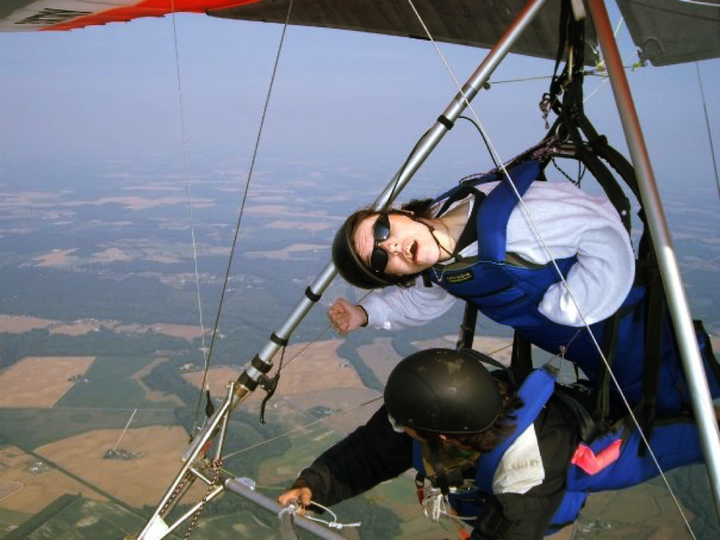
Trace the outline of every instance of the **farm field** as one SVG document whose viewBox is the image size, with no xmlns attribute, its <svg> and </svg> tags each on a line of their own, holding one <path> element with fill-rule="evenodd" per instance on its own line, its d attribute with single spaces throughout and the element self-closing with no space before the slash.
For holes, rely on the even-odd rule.
<svg viewBox="0 0 720 540">
<path fill-rule="evenodd" d="M 52 407 L 79 381 L 81 381 L 95 359 L 91 357 L 30 357 L 22 360 L 0 373 L 0 408 L 5 407 L 30 408 Z"/>
</svg>

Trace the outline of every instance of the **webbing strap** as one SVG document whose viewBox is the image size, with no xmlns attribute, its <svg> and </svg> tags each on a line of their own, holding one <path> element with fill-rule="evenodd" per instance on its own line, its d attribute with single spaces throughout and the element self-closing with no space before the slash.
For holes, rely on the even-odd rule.
<svg viewBox="0 0 720 540">
<path fill-rule="evenodd" d="M 598 373 L 596 384 L 596 395 L 595 406 L 593 414 L 593 420 L 603 429 L 610 413 L 610 397 L 609 393 L 610 385 L 610 371 L 614 362 L 617 348 L 618 326 L 622 317 L 619 311 L 610 317 L 606 322 L 606 328 L 603 342 L 601 349 L 607 362 L 603 364 Z"/>
<path fill-rule="evenodd" d="M 467 189 L 475 194 L 475 201 L 466 225 L 457 241 L 453 254 L 457 259 L 457 254 L 470 245 L 478 240 L 477 219 L 477 215 L 482 204 L 486 198 L 486 195 L 482 192 L 471 186 L 467 186 Z"/>
<path fill-rule="evenodd" d="M 510 368 L 517 380 L 524 380 L 527 375 L 533 370 L 532 355 L 532 344 L 515 330 L 513 340 L 511 358 Z"/>
<path fill-rule="evenodd" d="M 656 267 L 648 271 L 653 275 L 647 279 L 647 295 L 648 295 L 646 328 L 645 332 L 642 395 L 641 401 L 636 414 L 640 427 L 645 435 L 649 439 L 656 416 L 656 405 L 658 393 L 660 366 L 662 351 L 666 302 L 660 274 Z M 639 445 L 638 452 L 640 456 L 644 455 L 647 449 L 645 445 Z"/>
<path fill-rule="evenodd" d="M 458 339 L 456 346 L 457 349 L 472 349 L 474 339 L 477 320 L 478 309 L 476 305 L 470 302 L 466 302 L 463 318 L 460 329 Z"/>
<path fill-rule="evenodd" d="M 581 159 L 596 179 L 616 209 L 626 230 L 630 233 L 631 229 L 631 206 L 629 200 L 608 169 L 597 156 L 595 152 L 591 151 L 583 145 L 579 145 L 578 149 Z M 582 112 L 576 119 L 577 123 L 580 127 L 588 140 L 588 144 L 593 150 L 598 146 L 607 145 L 605 137 L 599 136 L 590 122 Z M 579 133 L 576 134 L 575 122 L 570 121 L 566 124 L 571 132 L 571 138 L 581 140 Z M 567 119 L 568 108 L 563 105 L 563 118 Z M 582 101 L 582 91 L 577 98 Z"/>
<path fill-rule="evenodd" d="M 440 452 L 440 445 L 436 442 L 428 442 L 429 454 L 431 465 L 435 471 L 436 475 L 436 479 L 443 495 L 449 495 L 449 486 L 447 476 Z"/>
<path fill-rule="evenodd" d="M 560 127 L 564 128 L 575 148 L 578 158 L 594 176 L 617 211 L 628 233 L 631 229 L 631 205 L 623 189 L 600 157 L 606 160 L 640 201 L 637 181 L 632 167 L 623 156 L 609 146 L 605 137 L 599 135 L 584 113 L 583 102 L 583 76 L 585 45 L 584 22 L 575 20 L 572 16 L 568 0 L 563 0 L 561 9 L 560 40 L 553 79 L 550 88 L 550 102 L 559 117 L 550 133 L 558 133 Z M 648 286 L 649 302 L 645 333 L 645 349 L 641 409 L 641 415 L 646 429 L 650 429 L 655 416 L 655 403 L 657 398 L 664 312 L 664 297 L 659 278 L 649 280 L 640 272 L 641 284 Z M 627 308 L 619 311 L 606 321 L 602 349 L 608 364 L 599 370 L 596 386 L 597 390 L 595 408 L 593 415 L 596 422 L 603 424 L 610 414 L 609 373 L 617 353 L 619 322 L 629 313 Z M 640 214 L 644 227 L 639 252 L 640 260 L 654 267 L 654 254 L 645 217 L 641 210 Z M 573 64 L 567 63 L 561 76 L 557 76 L 558 66 L 567 45 L 572 51 Z M 561 105 L 558 98 L 562 93 L 563 97 Z"/>
</svg>

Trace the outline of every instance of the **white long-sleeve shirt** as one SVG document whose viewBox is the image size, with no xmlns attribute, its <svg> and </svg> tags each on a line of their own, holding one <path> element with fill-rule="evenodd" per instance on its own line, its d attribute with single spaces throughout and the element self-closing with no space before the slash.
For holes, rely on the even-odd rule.
<svg viewBox="0 0 720 540">
<path fill-rule="evenodd" d="M 591 196 L 568 182 L 534 182 L 522 198 L 533 222 L 547 249 L 540 244 L 520 205 L 514 208 L 508 221 L 506 251 L 517 255 L 529 262 L 542 265 L 553 259 L 561 259 L 577 255 L 577 263 L 572 266 L 566 278 L 567 289 L 561 281 L 548 287 L 539 306 L 539 311 L 554 322 L 569 326 L 584 326 L 607 318 L 621 306 L 633 283 L 635 258 L 629 237 L 612 203 L 605 197 Z M 422 325 L 441 316 L 451 308 L 456 299 L 439 286 L 426 287 L 419 278 L 414 287 L 408 288 L 395 287 L 387 293 L 370 295 L 363 303 L 371 326 L 388 330 Z M 464 257 L 477 256 L 477 243 L 473 242 L 459 254 Z M 477 187 L 487 193 L 498 183 L 494 182 Z"/>
</svg>

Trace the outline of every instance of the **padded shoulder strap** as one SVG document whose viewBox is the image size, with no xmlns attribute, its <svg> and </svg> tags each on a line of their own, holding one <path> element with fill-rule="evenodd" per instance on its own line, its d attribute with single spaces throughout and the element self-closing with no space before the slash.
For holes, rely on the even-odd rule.
<svg viewBox="0 0 720 540">
<path fill-rule="evenodd" d="M 503 261 L 505 257 L 507 236 L 507 223 L 510 215 L 518 202 L 517 196 L 509 179 L 505 175 L 499 183 L 486 198 L 478 213 L 477 220 L 478 237 L 481 238 L 478 255 L 479 259 Z M 540 165 L 538 161 L 532 160 L 520 164 L 509 171 L 512 181 L 521 197 L 540 173 Z"/>
<path fill-rule="evenodd" d="M 553 393 L 555 386 L 555 379 L 547 370 L 539 369 L 532 372 L 523 383 L 517 393 L 525 405 L 515 412 L 516 419 L 514 432 L 491 452 L 482 456 L 478 462 L 477 487 L 488 493 L 492 493 L 492 483 L 494 475 L 505 452 L 512 444 L 534 421 Z"/>
</svg>

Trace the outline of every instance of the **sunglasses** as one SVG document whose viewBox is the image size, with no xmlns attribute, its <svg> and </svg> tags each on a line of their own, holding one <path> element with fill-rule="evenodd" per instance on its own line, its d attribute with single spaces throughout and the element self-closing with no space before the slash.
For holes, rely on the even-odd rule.
<svg viewBox="0 0 720 540">
<path fill-rule="evenodd" d="M 373 235 L 374 245 L 370 259 L 370 265 L 373 271 L 377 273 L 382 273 L 385 269 L 389 261 L 388 253 L 380 247 L 380 244 L 388 239 L 390 235 L 390 228 L 389 217 L 387 213 L 381 213 L 378 217 L 373 226 Z"/>
</svg>

